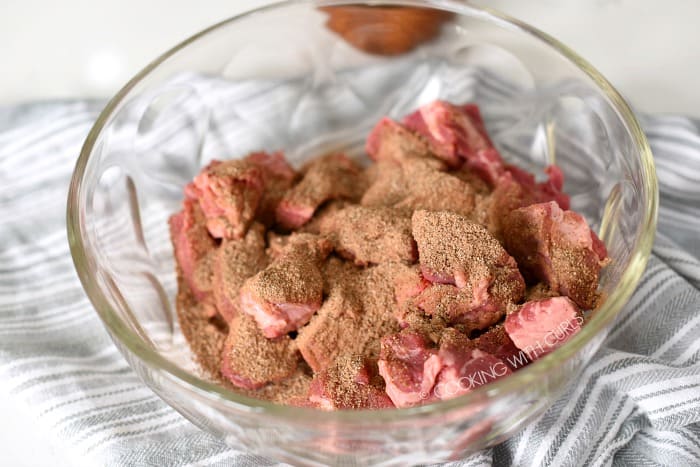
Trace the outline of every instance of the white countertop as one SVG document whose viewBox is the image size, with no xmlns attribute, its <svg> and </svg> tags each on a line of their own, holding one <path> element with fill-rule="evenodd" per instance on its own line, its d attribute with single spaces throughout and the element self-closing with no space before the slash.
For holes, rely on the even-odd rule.
<svg viewBox="0 0 700 467">
<path fill-rule="evenodd" d="M 58 3 L 41 0 L 4 0 L 0 6 L 0 55 L 3 61 L 0 77 L 0 105 L 29 100 L 78 97 L 109 97 L 136 72 L 161 52 L 204 27 L 253 7 L 273 3 L 265 0 L 207 0 L 194 4 L 187 0 L 111 1 L 64 0 Z M 623 93 L 638 111 L 658 113 L 678 113 L 700 117 L 700 30 L 696 25 L 700 16 L 700 0 L 676 0 L 671 4 L 645 0 L 478 0 L 473 2 L 509 13 L 555 36 L 593 64 Z M 3 465 L 39 467 L 73 465 L 77 460 L 61 458 L 60 448 L 56 448 L 23 417 L 22 410 L 0 397 L 0 451 Z"/>
</svg>

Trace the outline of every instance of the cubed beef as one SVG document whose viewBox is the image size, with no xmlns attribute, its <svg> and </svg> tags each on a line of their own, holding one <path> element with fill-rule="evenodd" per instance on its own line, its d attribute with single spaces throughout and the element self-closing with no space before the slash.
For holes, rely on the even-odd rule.
<svg viewBox="0 0 700 467">
<path fill-rule="evenodd" d="M 500 359 L 508 365 L 510 369 L 514 371 L 526 365 L 530 362 L 527 356 L 524 352 L 517 348 L 506 332 L 502 324 L 493 327 L 472 341 L 475 347 Z"/>
<path fill-rule="evenodd" d="M 362 269 L 357 268 L 332 256 L 328 261 L 323 272 L 327 282 L 326 300 L 307 326 L 300 329 L 296 341 L 305 360 L 314 371 L 320 371 L 329 365 L 341 352 L 376 358 L 379 352 L 379 339 L 383 336 L 397 331 L 399 327 L 393 315 L 396 305 L 393 282 L 396 276 L 405 272 L 410 267 L 400 263 L 386 263 Z"/>
<path fill-rule="evenodd" d="M 260 168 L 264 184 L 264 189 L 257 214 L 257 218 L 266 225 L 272 225 L 275 221 L 275 214 L 277 207 L 287 190 L 291 188 L 297 175 L 295 171 L 286 160 L 282 152 L 267 153 L 265 152 L 254 152 L 247 156 L 245 160 Z"/>
<path fill-rule="evenodd" d="M 424 313 L 420 310 L 416 304 L 416 297 L 420 295 L 427 287 L 431 286 L 431 282 L 422 277 L 419 266 L 415 265 L 398 274 L 394 278 L 394 290 L 396 302 L 396 306 L 393 312 L 394 316 L 401 327 L 404 328 L 408 327 L 413 318 L 418 318 L 418 323 L 421 324 L 425 321 L 430 321 L 425 319 Z M 421 316 L 413 316 L 417 314 Z"/>
<path fill-rule="evenodd" d="M 423 276 L 431 282 L 453 284 L 460 288 L 468 288 L 477 300 L 490 294 L 505 302 L 517 302 L 522 296 L 526 287 L 514 260 L 485 228 L 455 213 L 443 212 L 415 211 L 412 218 L 413 234 L 418 246 L 420 266 Z"/>
<path fill-rule="evenodd" d="M 465 167 L 470 170 L 484 181 L 491 187 L 496 186 L 503 175 L 505 170 L 503 160 L 499 152 L 494 148 L 487 148 L 476 151 L 465 163 Z"/>
<path fill-rule="evenodd" d="M 265 181 L 273 183 L 277 181 L 284 181 L 289 182 L 293 181 L 296 176 L 296 172 L 286 160 L 281 150 L 273 153 L 261 152 L 254 152 L 248 155 L 245 160 L 263 169 Z"/>
<path fill-rule="evenodd" d="M 560 294 L 556 291 L 551 289 L 547 283 L 541 282 L 536 283 L 536 284 L 529 286 L 526 290 L 524 301 L 529 301 L 538 300 L 560 296 Z"/>
<path fill-rule="evenodd" d="M 401 201 L 405 197 L 408 190 L 407 180 L 404 174 L 403 166 L 395 164 L 391 162 L 380 161 L 370 166 L 367 170 L 368 176 L 369 186 L 361 198 L 360 204 L 364 206 L 374 207 L 383 206 L 390 207 Z"/>
<path fill-rule="evenodd" d="M 404 125 L 424 136 L 431 142 L 431 146 L 438 156 L 451 160 L 455 159 L 459 162 L 450 163 L 452 167 L 459 167 L 463 161 L 465 166 L 469 169 L 492 187 L 496 185 L 505 170 L 505 164 L 499 153 L 493 146 L 486 132 L 478 107 L 472 104 L 458 106 L 439 100 L 426 105 L 404 118 Z"/>
<path fill-rule="evenodd" d="M 457 106 L 444 101 L 437 100 L 421 107 L 416 111 L 404 118 L 403 122 L 408 128 L 417 132 L 422 135 L 431 143 L 431 147 L 437 156 L 449 161 L 452 166 L 460 166 L 459 159 L 470 160 L 479 151 L 491 148 L 492 144 L 486 132 L 477 106 L 470 104 L 462 106 Z"/>
<path fill-rule="evenodd" d="M 400 307 L 412 299 L 418 296 L 424 290 L 431 285 L 431 282 L 425 279 L 420 272 L 420 268 L 416 266 L 416 267 L 407 268 L 403 273 L 398 274 L 394 279 L 394 288 L 397 305 Z"/>
<path fill-rule="evenodd" d="M 279 258 L 275 259 L 271 264 L 246 281 L 241 288 L 240 301 L 242 311 L 254 317 L 263 334 L 269 338 L 274 338 L 295 330 L 308 322 L 311 317 L 320 307 L 323 299 L 323 277 L 321 273 L 321 264 L 330 251 L 330 243 L 323 238 L 310 234 L 295 234 Z"/>
<path fill-rule="evenodd" d="M 458 106 L 439 100 L 423 106 L 405 118 L 403 123 L 409 128 L 424 136 L 429 142 L 432 150 L 439 157 L 464 159 L 466 167 L 479 176 L 492 187 L 497 186 L 506 172 L 511 173 L 512 177 L 522 186 L 535 203 L 554 200 L 564 209 L 569 208 L 569 197 L 562 192 L 563 176 L 560 169 L 553 165 L 545 169 L 548 180 L 537 184 L 533 175 L 512 165 L 506 164 L 488 137 L 478 107 L 472 104 Z M 460 164 L 451 163 L 452 168 Z M 531 203 L 525 202 L 521 207 Z"/>
<path fill-rule="evenodd" d="M 365 148 L 370 157 L 377 162 L 388 162 L 401 165 L 409 161 L 420 159 L 435 169 L 443 169 L 447 166 L 433 153 L 431 147 L 425 139 L 389 118 L 385 117 L 375 126 L 368 136 Z M 457 160 L 453 158 L 453 163 Z"/>
<path fill-rule="evenodd" d="M 277 339 L 267 339 L 258 328 L 252 318 L 244 314 L 239 314 L 230 323 L 228 336 L 225 341 L 222 355 L 221 374 L 235 386 L 247 389 L 257 389 L 269 383 L 283 380 L 293 375 L 297 368 L 299 357 L 294 342 L 287 336 L 283 336 Z"/>
<path fill-rule="evenodd" d="M 516 258 L 526 276 L 546 282 L 552 290 L 569 297 L 581 307 L 587 309 L 595 307 L 598 300 L 597 289 L 600 269 L 606 262 L 606 252 L 602 243 L 592 231 L 581 215 L 572 211 L 563 211 L 554 201 L 532 205 L 512 211 L 505 221 L 504 233 L 506 247 Z"/>
<path fill-rule="evenodd" d="M 388 262 L 398 262 L 413 263 L 417 258 L 417 253 L 411 232 L 411 220 L 395 209 L 381 207 L 373 208 L 352 205 L 325 216 L 319 225 L 321 234 L 327 236 L 332 240 L 335 250 L 343 257 L 353 261 L 358 265 L 364 265 Z"/>
<path fill-rule="evenodd" d="M 416 209 L 452 211 L 463 215 L 468 215 L 473 211 L 475 204 L 474 191 L 470 185 L 453 174 L 440 171 L 431 168 L 421 161 L 410 161 L 398 168 L 387 167 L 383 172 L 384 177 L 378 177 L 365 193 L 360 203 L 367 206 L 383 206 L 392 207 L 408 213 Z"/>
<path fill-rule="evenodd" d="M 266 253 L 271 260 L 277 259 L 281 257 L 285 251 L 285 250 L 292 235 L 282 234 L 276 232 L 272 230 L 266 231 L 267 246 Z"/>
<path fill-rule="evenodd" d="M 318 407 L 325 410 L 352 409 L 371 409 L 390 408 L 395 406 L 384 390 L 383 382 L 369 361 L 360 355 L 341 355 L 333 363 L 323 370 L 315 374 L 309 390 L 309 401 L 313 403 Z"/>
<path fill-rule="evenodd" d="M 409 329 L 382 339 L 382 351 L 378 363 L 379 371 L 385 381 L 387 393 L 397 407 L 406 407 L 437 400 L 446 400 L 466 393 L 475 388 L 512 373 L 507 364 L 499 358 L 479 349 L 462 332 L 449 328 L 444 330 L 440 338 L 439 347 L 435 346 L 419 332 Z"/>
<path fill-rule="evenodd" d="M 485 225 L 496 238 L 502 240 L 504 235 L 504 223 L 509 214 L 516 209 L 543 202 L 555 201 L 565 210 L 569 205 L 569 196 L 560 191 L 562 186 L 563 180 L 560 169 L 555 166 L 550 166 L 545 170 L 549 175 L 549 180 L 537 184 L 533 175 L 513 166 L 506 166 L 505 170 L 498 179 L 493 190 L 489 195 L 477 197 L 475 205 L 474 213 L 471 217 L 477 222 Z"/>
<path fill-rule="evenodd" d="M 531 204 L 529 201 L 531 196 L 520 184 L 515 181 L 510 173 L 505 173 L 489 195 L 477 197 L 473 214 L 471 217 L 474 221 L 485 226 L 493 236 L 502 241 L 503 237 L 503 228 L 504 220 L 510 212 L 525 205 Z"/>
<path fill-rule="evenodd" d="M 444 366 L 439 374 L 433 391 L 440 400 L 445 400 L 465 394 L 478 387 L 513 373 L 508 365 L 502 360 L 495 356 L 474 348 L 466 348 L 455 351 L 444 351 L 441 346 L 440 357 Z"/>
<path fill-rule="evenodd" d="M 405 194 L 401 201 L 395 203 L 393 207 L 398 209 L 411 211 L 421 209 L 435 211 L 448 211 L 467 216 L 473 211 L 475 204 L 474 191 L 471 186 L 452 174 L 430 169 L 421 164 L 407 164 L 403 170 L 406 188 Z"/>
<path fill-rule="evenodd" d="M 200 300 L 207 296 L 210 286 L 208 277 L 210 269 L 209 255 L 213 252 L 216 246 L 214 239 L 210 236 L 206 227 L 206 220 L 197 202 L 191 199 L 185 199 L 182 211 L 170 217 L 169 221 L 171 240 L 173 245 L 176 262 L 184 279 L 193 295 Z"/>
<path fill-rule="evenodd" d="M 407 407 L 421 404 L 436 400 L 433 390 L 438 375 L 442 369 L 442 363 L 437 350 L 422 334 L 406 330 L 396 334 L 385 336 L 381 342 L 381 352 L 378 364 L 379 372 L 384 379 L 386 386 L 386 392 L 397 407 Z"/>
<path fill-rule="evenodd" d="M 263 172 L 257 165 L 245 160 L 231 160 L 227 161 L 213 161 L 201 171 L 185 189 L 186 197 L 197 199 L 206 219 L 206 225 L 211 235 L 217 238 L 242 238 L 254 219 L 264 191 L 264 179 Z"/>
<path fill-rule="evenodd" d="M 438 353 L 442 367 L 436 379 L 436 383 L 433 392 L 438 399 L 445 400 L 462 395 L 476 388 L 512 373 L 506 362 L 491 354 L 479 349 L 462 333 L 453 329 L 447 329 L 442 336 Z"/>
<path fill-rule="evenodd" d="M 466 332 L 485 329 L 499 321 L 505 315 L 505 304 L 498 303 L 496 299 L 490 295 L 487 288 L 475 293 L 467 287 L 459 289 L 455 286 L 446 284 L 433 284 L 422 291 L 418 296 L 413 299 L 413 304 L 427 315 L 439 318 L 448 325 L 458 325 Z"/>
<path fill-rule="evenodd" d="M 526 353 L 531 360 L 535 360 L 549 353 L 562 345 L 581 329 L 583 319 L 580 310 L 573 301 L 566 297 L 555 297 L 542 300 L 527 302 L 516 312 L 509 314 L 506 319 L 504 325 L 505 330 L 510 338 L 517 347 Z"/>
<path fill-rule="evenodd" d="M 314 213 L 313 217 L 295 232 L 306 233 L 312 233 L 310 234 L 320 235 L 320 226 L 326 217 L 330 216 L 351 204 L 350 202 L 343 200 L 332 200 L 325 203 Z"/>
<path fill-rule="evenodd" d="M 562 191 L 564 180 L 563 174 L 558 166 L 554 165 L 547 166 L 544 171 L 548 178 L 543 182 L 537 183 L 534 176 L 532 174 L 512 165 L 507 165 L 505 169 L 512 177 L 515 181 L 521 185 L 527 195 L 521 200 L 521 206 L 526 206 L 530 204 L 554 201 L 559 205 L 561 209 L 569 209 L 570 201 L 569 196 Z"/>
<path fill-rule="evenodd" d="M 324 202 L 334 199 L 345 199 L 357 202 L 366 188 L 361 167 L 343 154 L 331 154 L 313 160 L 304 170 L 304 175 L 300 182 L 287 191 L 277 207 L 276 218 L 279 224 L 285 228 L 292 229 L 298 228 L 310 220 L 314 213 Z"/>
<path fill-rule="evenodd" d="M 474 192 L 476 197 L 487 197 L 492 191 L 492 186 L 485 181 L 482 176 L 470 168 L 465 165 L 459 169 L 449 173 L 458 178 L 469 185 Z"/>
<path fill-rule="evenodd" d="M 325 300 L 315 316 L 311 317 L 310 323 L 300 329 L 296 341 L 302 355 L 307 364 L 316 372 L 323 370 L 338 356 L 342 349 L 346 349 L 352 346 L 364 350 L 370 343 L 369 341 L 357 342 L 348 330 L 363 326 L 360 320 L 363 310 L 359 300 L 341 287 L 334 287 Z"/>
<path fill-rule="evenodd" d="M 215 252 L 212 261 L 212 288 L 216 307 L 225 321 L 229 322 L 240 312 L 240 290 L 245 280 L 267 266 L 268 258 L 265 253 L 264 226 L 255 223 L 248 231 L 243 239 L 226 239 Z"/>
</svg>

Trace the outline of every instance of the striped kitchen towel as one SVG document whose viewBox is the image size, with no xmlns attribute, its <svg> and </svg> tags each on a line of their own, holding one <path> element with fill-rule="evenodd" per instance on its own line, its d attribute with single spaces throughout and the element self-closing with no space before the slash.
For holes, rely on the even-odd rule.
<svg viewBox="0 0 700 467">
<path fill-rule="evenodd" d="M 138 380 L 114 347 L 82 289 L 73 268 L 66 239 L 64 214 L 68 182 L 80 147 L 103 102 L 74 101 L 0 108 L 0 212 L 4 224 L 0 234 L 0 396 L 23 408 L 42 431 L 52 435 L 72 465 L 245 465 L 274 464 L 265 459 L 230 449 L 219 440 L 199 430 L 166 405 Z M 700 198 L 700 127 L 686 117 L 644 117 L 643 123 L 655 155 L 662 192 L 659 233 L 649 265 L 634 296 L 613 327 L 607 341 L 576 383 L 542 416 L 515 437 L 492 449 L 482 451 L 454 465 L 631 465 L 700 465 Z"/>
</svg>

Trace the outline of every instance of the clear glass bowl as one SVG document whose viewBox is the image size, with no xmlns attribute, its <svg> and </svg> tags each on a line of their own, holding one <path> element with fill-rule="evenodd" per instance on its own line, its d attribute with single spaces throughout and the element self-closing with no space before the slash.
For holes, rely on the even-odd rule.
<svg viewBox="0 0 700 467">
<path fill-rule="evenodd" d="M 237 447 L 301 464 L 344 463 L 398 465 L 455 459 L 506 439 L 543 411 L 576 376 L 599 347 L 609 325 L 633 291 L 644 268 L 654 236 L 657 206 L 657 187 L 651 153 L 637 120 L 615 89 L 585 61 L 552 38 L 520 22 L 453 0 L 383 2 L 388 4 L 437 9 L 454 13 L 436 36 L 408 53 L 389 55 L 365 54 L 325 27 L 328 11 L 317 7 L 343 5 L 351 2 L 285 2 L 224 21 L 181 43 L 146 67 L 110 101 L 88 136 L 75 169 L 68 202 L 68 230 L 74 262 L 85 289 L 113 339 L 139 376 L 165 401 L 197 425 Z M 240 395 L 207 380 L 197 369 L 179 330 L 173 307 L 176 288 L 173 258 L 166 218 L 180 207 L 183 185 L 210 159 L 243 157 L 250 151 L 283 149 L 296 165 L 327 150 L 342 150 L 361 158 L 363 139 L 372 124 L 384 115 L 397 117 L 434 98 L 479 103 L 492 137 L 505 158 L 540 174 L 545 165 L 554 161 L 562 167 L 573 208 L 583 213 L 605 240 L 613 262 L 604 271 L 600 287 L 607 298 L 580 333 L 563 347 L 517 373 L 454 399 L 419 407 L 378 411 L 330 412 L 276 405 Z M 402 20 L 391 22 L 360 13 L 343 23 L 348 37 L 379 45 L 396 33 L 412 38 L 417 29 Z"/>
</svg>

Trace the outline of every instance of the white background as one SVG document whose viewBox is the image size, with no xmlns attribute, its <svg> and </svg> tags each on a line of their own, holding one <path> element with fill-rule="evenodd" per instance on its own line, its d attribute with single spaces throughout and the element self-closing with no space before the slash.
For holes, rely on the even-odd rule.
<svg viewBox="0 0 700 467">
<path fill-rule="evenodd" d="M 45 0 L 0 0 L 0 105 L 29 100 L 82 97 L 109 97 L 137 71 L 163 51 L 204 27 L 250 8 L 272 2 L 263 0 L 205 0 L 197 2 L 182 0 L 122 0 L 118 1 L 64 0 L 55 3 Z M 638 111 L 660 113 L 680 113 L 700 118 L 700 0 L 677 0 L 670 2 L 646 0 L 478 0 L 473 2 L 509 13 L 555 36 L 592 63 L 623 93 Z M 0 397 L 0 465 L 25 467 L 73 465 L 78 459 L 66 459 L 59 447 L 21 415 L 23 409 Z"/>
<path fill-rule="evenodd" d="M 272 3 L 268 0 L 205 0 L 197 2 L 182 0 L 63 0 L 55 3 L 45 0 L 0 0 L 0 104 L 30 99 L 89 96 L 108 97 L 154 57 L 188 36 L 209 25 L 253 7 Z M 649 0 L 474 0 L 475 4 L 488 5 L 522 19 L 557 37 L 591 62 L 621 91 L 638 110 L 659 113 L 680 113 L 700 116 L 700 34 L 698 27 L 700 16 L 700 0 L 677 0 L 666 2 Z"/>
</svg>

